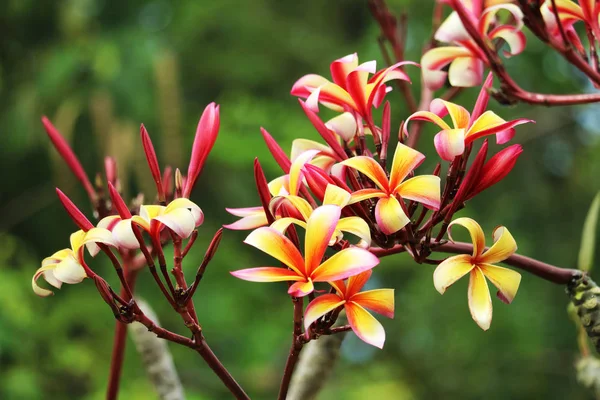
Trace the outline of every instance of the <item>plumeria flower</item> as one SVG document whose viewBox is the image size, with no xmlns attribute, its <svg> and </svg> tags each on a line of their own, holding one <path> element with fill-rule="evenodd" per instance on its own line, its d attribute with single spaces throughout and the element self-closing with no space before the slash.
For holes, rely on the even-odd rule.
<svg viewBox="0 0 600 400">
<path fill-rule="evenodd" d="M 293 86 L 290 94 L 306 99 L 306 105 L 313 111 L 318 112 L 318 103 L 337 111 L 355 111 L 366 120 L 371 121 L 372 107 L 379 107 L 385 96 L 392 89 L 385 83 L 394 79 L 410 81 L 409 77 L 398 68 L 407 64 L 415 64 L 411 62 L 400 62 L 377 72 L 375 61 L 370 61 L 359 65 L 358 57 L 355 53 L 336 60 L 331 63 L 331 73 L 333 82 L 319 75 L 312 74 L 306 75 L 298 80 Z M 374 74 L 370 79 L 369 74 Z"/>
<path fill-rule="evenodd" d="M 371 243 L 371 238 L 369 226 L 362 218 L 355 216 L 340 218 L 336 225 L 334 233 L 331 238 L 329 244 L 331 246 L 343 239 L 343 232 L 351 233 L 361 239 L 357 246 L 364 248 L 368 248 Z M 306 229 L 306 224 L 314 210 L 306 200 L 298 196 L 287 196 L 286 198 L 301 215 L 301 219 L 290 217 L 286 217 L 278 219 L 270 226 L 283 234 L 291 224 L 296 224 Z M 349 204 L 352 196 L 347 191 L 334 185 L 330 184 L 326 188 L 323 205 L 336 205 L 342 208 Z"/>
<path fill-rule="evenodd" d="M 71 248 L 67 248 L 56 252 L 42 261 L 41 267 L 37 270 L 32 279 L 32 286 L 33 290 L 38 296 L 45 297 L 53 294 L 52 291 L 42 288 L 37 284 L 37 280 L 43 276 L 48 283 L 58 289 L 60 289 L 63 283 L 73 284 L 81 282 L 87 275 L 83 266 L 83 252 L 84 246 L 87 246 L 91 255 L 95 256 L 99 249 L 95 243 L 102 243 L 111 246 L 116 247 L 117 245 L 113 239 L 111 232 L 102 228 L 93 228 L 86 232 L 80 230 L 70 235 Z"/>
<path fill-rule="evenodd" d="M 578 48 L 583 48 L 576 31 L 573 26 L 577 21 L 582 21 L 588 26 L 595 37 L 596 41 L 600 41 L 600 4 L 595 0 L 580 0 L 578 4 L 570 0 L 555 0 L 556 7 L 559 19 L 563 29 L 569 40 L 575 44 Z M 561 34 L 556 18 L 551 0 L 546 0 L 539 9 L 548 30 L 551 35 L 556 38 L 560 38 Z"/>
<path fill-rule="evenodd" d="M 503 144 L 511 140 L 515 133 L 514 126 L 534 121 L 522 118 L 510 121 L 506 121 L 491 111 L 485 111 L 489 97 L 488 90 L 492 85 L 492 75 L 490 74 L 483 86 L 473 110 L 473 116 L 462 106 L 440 99 L 434 99 L 430 106 L 430 111 L 418 111 L 409 116 L 404 125 L 405 134 L 408 132 L 407 127 L 409 121 L 415 120 L 432 122 L 442 129 L 434 138 L 435 147 L 440 157 L 447 161 L 453 161 L 455 157 L 463 154 L 465 147 L 477 139 L 495 133 L 497 144 Z M 442 119 L 447 113 L 451 116 L 452 126 Z"/>
<path fill-rule="evenodd" d="M 394 289 L 378 289 L 360 292 L 370 277 L 373 271 L 369 270 L 349 278 L 347 284 L 342 280 L 331 282 L 337 293 L 321 295 L 309 304 L 304 314 L 304 324 L 306 331 L 312 323 L 329 312 L 343 306 L 352 329 L 360 339 L 372 345 L 382 349 L 385 339 L 385 332 L 383 326 L 365 309 L 367 309 L 390 318 L 394 318 Z"/>
<path fill-rule="evenodd" d="M 435 91 L 443 86 L 448 77 L 451 86 L 460 87 L 471 87 L 481 84 L 483 76 L 484 66 L 487 62 L 487 58 L 465 29 L 457 12 L 452 12 L 435 33 L 435 39 L 439 41 L 454 44 L 450 46 L 437 47 L 426 52 L 421 60 L 423 79 L 428 88 Z M 500 4 L 489 7 L 481 12 L 481 2 L 465 2 L 470 15 L 480 34 L 493 49 L 493 40 L 502 39 L 508 46 L 510 50 L 503 53 L 507 57 L 519 54 L 523 51 L 526 43 L 525 35 L 521 31 L 523 24 L 523 14 L 519 7 L 513 4 Z M 512 16 L 513 24 L 502 24 L 497 15 L 502 10 L 508 11 Z M 442 70 L 450 63 L 448 73 Z"/>
<path fill-rule="evenodd" d="M 132 217 L 132 221 L 140 226 L 152 236 L 157 237 L 161 230 L 166 226 L 181 238 L 184 239 L 189 237 L 196 227 L 202 224 L 204 216 L 200 208 L 193 202 L 186 198 L 179 198 L 170 202 L 167 206 L 155 205 L 142 205 L 138 215 Z"/>
<path fill-rule="evenodd" d="M 341 164 L 355 169 L 365 175 L 374 182 L 377 188 L 362 189 L 352 193 L 351 204 L 370 198 L 378 198 L 375 210 L 376 221 L 383 233 L 390 235 L 401 229 L 410 221 L 403 208 L 398 198 L 412 200 L 422 203 L 425 207 L 438 210 L 440 205 L 440 178 L 433 175 L 426 175 L 418 176 L 405 180 L 410 173 L 423 162 L 425 156 L 419 152 L 398 142 L 393 160 L 389 180 L 385 171 L 373 158 L 365 156 L 358 156 L 345 160 Z"/>
<path fill-rule="evenodd" d="M 520 274 L 509 269 L 493 265 L 510 257 L 517 249 L 517 245 L 513 237 L 505 227 L 498 227 L 493 231 L 494 245 L 485 251 L 485 238 L 481 226 L 471 218 L 458 218 L 448 226 L 459 225 L 464 227 L 469 231 L 473 244 L 473 255 L 458 255 L 447 258 L 436 269 L 433 276 L 435 288 L 442 294 L 451 285 L 469 272 L 470 278 L 468 292 L 468 300 L 471 314 L 476 323 L 484 330 L 489 329 L 492 318 L 492 302 L 486 278 L 491 281 L 498 290 L 497 295 L 499 299 L 508 304 L 512 302 L 518 290 L 521 278 Z"/>
<path fill-rule="evenodd" d="M 297 297 L 302 297 L 314 291 L 314 282 L 324 282 L 341 280 L 373 268 L 379 263 L 379 259 L 368 251 L 357 247 L 349 247 L 338 252 L 323 262 L 324 254 L 333 235 L 340 217 L 341 211 L 340 207 L 333 205 L 324 205 L 314 210 L 306 224 L 304 253 L 304 257 L 292 242 L 280 232 L 270 227 L 262 227 L 255 230 L 246 238 L 245 243 L 255 247 L 285 264 L 289 268 L 273 267 L 263 267 L 238 270 L 230 273 L 243 280 L 258 282 L 269 282 L 290 281 L 295 282 L 289 287 L 288 294 Z"/>
</svg>

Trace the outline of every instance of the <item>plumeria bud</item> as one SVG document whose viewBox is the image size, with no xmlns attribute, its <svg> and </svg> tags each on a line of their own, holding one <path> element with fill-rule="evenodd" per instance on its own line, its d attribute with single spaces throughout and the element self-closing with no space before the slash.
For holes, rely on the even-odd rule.
<svg viewBox="0 0 600 400">
<path fill-rule="evenodd" d="M 271 196 L 266 178 L 263 171 L 258 158 L 255 158 L 254 163 L 254 175 L 257 188 L 261 203 L 265 211 L 266 216 L 270 225 L 274 220 L 274 218 L 269 209 L 269 204 L 271 200 Z"/>
<path fill-rule="evenodd" d="M 391 125 L 390 110 L 390 104 L 387 100 L 383 108 L 382 119 L 381 147 L 379 158 L 383 160 L 387 158 L 387 149 L 389 141 Z"/>
<path fill-rule="evenodd" d="M 117 210 L 121 219 L 127 219 L 132 217 L 131 213 L 120 194 L 119 194 L 117 190 L 111 182 L 108 183 L 109 193 L 113 204 L 113 208 Z"/>
<path fill-rule="evenodd" d="M 179 198 L 183 196 L 184 180 L 184 179 L 179 168 L 176 168 L 175 173 L 175 193 L 176 193 L 175 197 Z"/>
<path fill-rule="evenodd" d="M 451 220 L 452 216 L 459 206 L 466 200 L 466 196 L 475 185 L 479 182 L 487 155 L 488 145 L 488 140 L 486 139 L 483 143 L 467 173 L 460 186 L 454 198 L 451 209 L 447 214 L 445 220 L 448 224 Z"/>
<path fill-rule="evenodd" d="M 495 154 L 484 166 L 476 185 L 471 189 L 466 199 L 471 198 L 486 189 L 494 185 L 506 177 L 515 165 L 518 158 L 523 150 L 521 145 L 517 144 L 508 147 Z"/>
<path fill-rule="evenodd" d="M 284 173 L 288 174 L 290 170 L 291 164 L 290 160 L 286 154 L 272 136 L 265 129 L 261 127 L 261 133 L 270 152 L 277 163 L 282 169 Z"/>
<path fill-rule="evenodd" d="M 223 228 L 220 228 L 215 234 L 209 245 L 207 250 L 206 251 L 203 261 L 203 263 L 208 263 L 213 258 L 217 251 L 221 240 L 222 238 Z"/>
<path fill-rule="evenodd" d="M 171 166 L 166 166 L 164 170 L 162 178 L 163 188 L 166 197 L 170 198 L 172 194 L 173 190 L 173 171 Z"/>
<path fill-rule="evenodd" d="M 493 74 L 494 73 L 490 72 L 487 77 L 481 89 L 471 114 L 471 121 L 474 121 L 478 118 L 484 113 L 487 108 L 488 103 L 490 95 L 489 91 L 492 87 L 493 79 Z"/>
<path fill-rule="evenodd" d="M 183 193 L 183 197 L 189 197 L 194 185 L 215 142 L 219 131 L 220 123 L 219 106 L 213 102 L 206 107 L 199 121 L 192 149 L 192 152 L 187 174 L 187 181 Z"/>
<path fill-rule="evenodd" d="M 73 173 L 81 183 L 88 194 L 88 196 L 94 205 L 97 201 L 97 195 L 91 183 L 80 162 L 73 152 L 71 148 L 59 131 L 54 127 L 47 117 L 42 117 L 42 122 L 47 133 L 54 146 Z"/>
<path fill-rule="evenodd" d="M 331 148 L 342 160 L 348 158 L 345 152 L 339 143 L 334 133 L 327 128 L 323 122 L 314 111 L 310 110 L 310 109 L 305 103 L 305 102 L 299 99 L 299 102 L 305 113 L 312 124 L 316 129 L 321 136 L 325 141 Z"/>
<path fill-rule="evenodd" d="M 304 176 L 311 191 L 318 199 L 318 200 L 322 202 L 325 196 L 325 192 L 328 184 L 335 184 L 328 174 L 320 168 L 310 164 L 307 164 L 303 167 L 305 168 L 305 172 Z"/>
<path fill-rule="evenodd" d="M 57 196 L 58 194 L 59 199 L 69 215 L 79 228 L 86 232 L 95 226 L 90 221 L 77 207 L 60 189 L 56 188 Z"/>
<path fill-rule="evenodd" d="M 150 170 L 152 176 L 154 181 L 157 188 L 158 199 L 161 203 L 165 202 L 165 197 L 164 190 L 161 179 L 161 173 L 154 147 L 146 129 L 142 123 L 140 129 L 140 133 L 143 147 Z"/>
<path fill-rule="evenodd" d="M 108 156 L 104 158 L 105 172 L 107 182 L 111 183 L 116 186 L 117 178 L 117 171 L 116 160 L 112 157 Z"/>
</svg>

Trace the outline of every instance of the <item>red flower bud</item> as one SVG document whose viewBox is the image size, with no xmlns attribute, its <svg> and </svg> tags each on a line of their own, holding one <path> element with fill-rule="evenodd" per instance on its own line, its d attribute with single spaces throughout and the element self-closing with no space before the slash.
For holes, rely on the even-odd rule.
<svg viewBox="0 0 600 400">
<path fill-rule="evenodd" d="M 269 209 L 269 204 L 271 199 L 271 195 L 269 191 L 268 184 L 262 168 L 258 159 L 259 158 L 255 158 L 254 163 L 254 173 L 257 189 L 260 199 L 262 205 L 266 215 L 269 225 L 274 222 L 274 218 Z"/>
<path fill-rule="evenodd" d="M 150 170 L 152 176 L 157 188 L 158 198 L 159 202 L 165 202 L 165 197 L 164 190 L 161 179 L 161 173 L 154 147 L 146 129 L 143 123 L 140 127 L 140 133 L 143 147 Z"/>
<path fill-rule="evenodd" d="M 508 147 L 495 154 L 484 166 L 477 183 L 470 191 L 466 199 L 471 198 L 486 189 L 497 183 L 506 177 L 509 172 L 513 169 L 519 156 L 523 150 L 521 145 L 516 144 Z"/>
<path fill-rule="evenodd" d="M 43 116 L 42 118 L 42 122 L 47 133 L 54 146 L 73 173 L 83 186 L 87 193 L 91 201 L 95 204 L 97 200 L 97 195 L 91 183 L 80 162 L 69 145 L 60 133 L 52 124 L 47 117 Z"/>
<path fill-rule="evenodd" d="M 328 174 L 320 168 L 310 164 L 305 164 L 304 168 L 305 170 L 304 176 L 311 191 L 318 199 L 318 200 L 322 202 L 324 198 L 325 191 L 328 184 L 335 184 Z"/>
<path fill-rule="evenodd" d="M 111 183 L 116 186 L 117 178 L 117 171 L 116 160 L 112 157 L 107 156 L 104 160 L 105 170 L 105 171 L 107 182 Z"/>
<path fill-rule="evenodd" d="M 56 188 L 59 199 L 69 215 L 79 228 L 86 232 L 95 226 L 89 221 L 89 220 L 77 207 L 60 189 Z"/>
<path fill-rule="evenodd" d="M 110 195 L 114 209 L 116 209 L 121 219 L 127 219 L 132 217 L 131 213 L 121 196 L 111 182 L 108 182 L 109 195 Z"/>
<path fill-rule="evenodd" d="M 337 138 L 333 132 L 329 130 L 323 122 L 314 111 L 311 110 L 305 103 L 305 102 L 299 99 L 300 104 L 310 121 L 325 141 L 342 161 L 343 160 L 348 158 L 344 150 L 339 143 Z"/>
<path fill-rule="evenodd" d="M 206 107 L 199 121 L 192 149 L 191 159 L 188 168 L 187 179 L 185 188 L 183 192 L 183 197 L 189 197 L 194 185 L 217 138 L 220 124 L 219 106 L 213 102 Z"/>
<path fill-rule="evenodd" d="M 260 129 L 263 137 L 267 146 L 274 158 L 277 163 L 282 169 L 285 174 L 289 173 L 291 165 L 291 161 L 290 160 L 282 149 L 272 136 L 262 127 Z"/>
</svg>

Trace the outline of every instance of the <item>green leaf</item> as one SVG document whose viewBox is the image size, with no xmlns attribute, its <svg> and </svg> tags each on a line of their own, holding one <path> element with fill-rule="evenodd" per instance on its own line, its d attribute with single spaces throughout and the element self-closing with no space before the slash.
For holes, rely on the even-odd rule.
<svg viewBox="0 0 600 400">
<path fill-rule="evenodd" d="M 595 249 L 597 221 L 600 209 L 600 191 L 595 197 L 591 205 L 584 223 L 578 261 L 578 268 L 583 271 L 589 272 L 592 268 Z"/>
</svg>

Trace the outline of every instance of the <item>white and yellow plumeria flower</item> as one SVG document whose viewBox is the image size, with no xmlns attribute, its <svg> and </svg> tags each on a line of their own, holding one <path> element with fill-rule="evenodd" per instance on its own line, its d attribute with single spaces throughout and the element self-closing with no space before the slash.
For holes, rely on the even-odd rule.
<svg viewBox="0 0 600 400">
<path fill-rule="evenodd" d="M 158 235 L 165 225 L 181 238 L 188 238 L 192 233 L 196 227 L 202 224 L 204 217 L 200 207 L 193 202 L 186 198 L 179 198 L 174 200 L 166 206 L 154 205 L 142 205 L 138 215 L 132 217 L 132 221 L 154 236 Z"/>
<path fill-rule="evenodd" d="M 505 227 L 497 227 L 493 233 L 494 243 L 489 249 L 485 251 L 485 239 L 483 231 L 479 224 L 471 218 L 458 218 L 450 224 L 449 229 L 454 225 L 461 225 L 469 231 L 473 244 L 473 255 L 463 254 L 450 257 L 443 261 L 436 269 L 433 276 L 435 288 L 442 294 L 451 285 L 469 272 L 470 278 L 468 292 L 468 301 L 472 317 L 483 330 L 489 329 L 492 318 L 492 302 L 486 278 L 491 281 L 498 290 L 497 295 L 499 299 L 508 304 L 512 302 L 517 292 L 521 279 L 521 275 L 509 269 L 493 265 L 510 257 L 517 249 L 517 245 L 513 237 Z"/>
<path fill-rule="evenodd" d="M 99 250 L 97 243 L 101 243 L 115 247 L 117 246 L 112 234 L 109 230 L 102 228 L 93 228 L 86 232 L 80 230 L 74 233 L 70 236 L 71 248 L 63 249 L 44 259 L 40 268 L 37 270 L 32 279 L 32 287 L 34 292 L 39 296 L 45 297 L 53 294 L 52 291 L 42 288 L 37 284 L 37 280 L 42 276 L 51 285 L 60 290 L 63 283 L 73 284 L 81 282 L 87 275 L 83 266 L 83 247 L 85 245 L 92 256 L 95 256 Z"/>
</svg>

